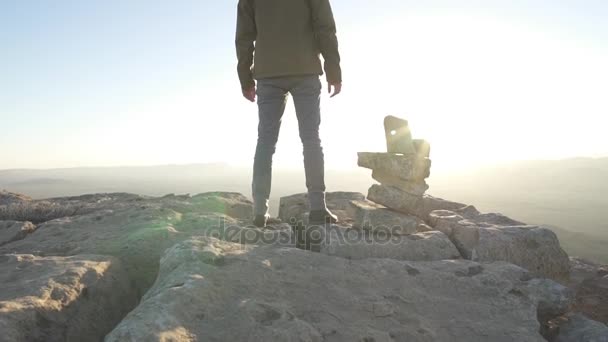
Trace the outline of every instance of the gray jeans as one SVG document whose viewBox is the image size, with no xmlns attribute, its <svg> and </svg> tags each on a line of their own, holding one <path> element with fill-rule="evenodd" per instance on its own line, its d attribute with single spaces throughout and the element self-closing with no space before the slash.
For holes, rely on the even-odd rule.
<svg viewBox="0 0 608 342">
<path fill-rule="evenodd" d="M 320 117 L 320 95 L 322 86 L 318 75 L 260 79 L 257 83 L 257 90 L 259 113 L 258 139 L 254 163 L 253 182 L 252 187 L 255 215 L 266 215 L 268 211 L 268 200 L 270 195 L 272 174 L 272 158 L 275 152 L 283 114 L 285 110 L 288 94 L 291 93 L 295 106 L 299 127 L 299 133 L 303 146 L 304 163 L 310 210 L 325 210 L 324 157 L 319 135 Z"/>
</svg>

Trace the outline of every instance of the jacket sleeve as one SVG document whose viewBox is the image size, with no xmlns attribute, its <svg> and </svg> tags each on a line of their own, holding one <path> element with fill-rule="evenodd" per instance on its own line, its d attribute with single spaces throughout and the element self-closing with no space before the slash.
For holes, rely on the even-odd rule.
<svg viewBox="0 0 608 342">
<path fill-rule="evenodd" d="M 342 83 L 342 74 L 340 64 L 340 56 L 338 46 L 338 41 L 336 33 L 336 26 L 331 6 L 329 0 L 311 0 L 312 19 L 313 27 L 319 48 L 324 60 L 324 67 L 328 83 Z"/>
<path fill-rule="evenodd" d="M 255 15 L 252 0 L 239 0 L 237 12 L 237 25 L 235 42 L 238 62 L 237 69 L 242 89 L 247 89 L 255 86 L 252 71 L 254 56 L 254 45 L 257 35 L 257 31 L 255 21 Z"/>
</svg>

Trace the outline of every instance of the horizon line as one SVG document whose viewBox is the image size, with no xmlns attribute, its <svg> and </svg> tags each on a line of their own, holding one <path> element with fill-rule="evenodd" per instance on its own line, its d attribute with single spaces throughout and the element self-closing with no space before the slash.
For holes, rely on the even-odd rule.
<svg viewBox="0 0 608 342">
<path fill-rule="evenodd" d="M 94 166 L 89 165 L 81 166 L 56 167 L 44 168 L 14 168 L 0 169 L 0 172 L 36 171 L 57 171 L 66 170 L 89 169 L 94 169 L 139 168 L 179 167 L 208 166 L 226 166 L 234 168 L 248 168 L 248 165 L 219 161 L 211 162 L 189 163 L 179 164 L 174 163 L 164 164 L 129 165 L 119 165 Z M 551 162 L 560 161 L 583 160 L 597 160 L 608 159 L 608 155 L 601 156 L 583 156 L 547 159 L 527 159 L 492 162 L 478 164 L 478 166 L 486 167 L 495 166 L 499 166 L 507 164 L 527 162 Z M 283 170 L 300 169 L 300 167 L 286 167 L 278 165 L 274 169 Z M 342 170 L 345 168 L 330 167 L 326 167 L 326 170 Z"/>
</svg>

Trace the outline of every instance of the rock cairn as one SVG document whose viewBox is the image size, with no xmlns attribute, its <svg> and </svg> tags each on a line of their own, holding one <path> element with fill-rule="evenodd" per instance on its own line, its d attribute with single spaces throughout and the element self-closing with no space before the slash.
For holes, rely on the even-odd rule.
<svg viewBox="0 0 608 342">
<path fill-rule="evenodd" d="M 387 145 L 387 153 L 378 153 L 362 152 L 358 153 L 358 163 L 360 167 L 371 169 L 373 179 L 382 185 L 373 185 L 369 192 L 368 198 L 373 201 L 395 210 L 402 211 L 400 206 L 396 207 L 395 202 L 402 202 L 412 203 L 414 208 L 418 202 L 422 202 L 423 196 L 429 187 L 425 181 L 430 175 L 431 162 L 430 158 L 430 145 L 427 141 L 419 139 L 413 139 L 409 126 L 408 121 L 392 116 L 386 116 L 384 123 Z M 415 211 L 409 214 L 417 214 Z"/>
</svg>

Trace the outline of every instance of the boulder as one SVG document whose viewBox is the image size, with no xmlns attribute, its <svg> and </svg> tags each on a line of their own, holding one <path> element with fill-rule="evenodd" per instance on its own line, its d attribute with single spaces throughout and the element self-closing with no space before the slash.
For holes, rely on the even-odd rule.
<svg viewBox="0 0 608 342">
<path fill-rule="evenodd" d="M 372 173 L 372 178 L 377 181 L 383 185 L 387 186 L 391 186 L 399 189 L 413 195 L 421 196 L 427 191 L 429 187 L 427 183 L 423 180 L 417 181 L 409 181 L 403 180 L 397 177 L 392 176 L 388 174 L 378 170 L 374 170 Z"/>
<path fill-rule="evenodd" d="M 533 226 L 505 226 L 489 223 L 490 222 L 504 222 L 509 223 L 516 222 L 499 215 L 480 215 L 466 219 L 452 211 L 446 210 L 432 212 L 429 216 L 429 222 L 432 227 L 446 233 L 459 250 L 464 258 L 479 261 L 505 261 L 513 263 L 527 269 L 536 275 L 560 281 L 567 281 L 569 272 L 569 261 L 568 256 L 560 246 L 557 236 L 549 229 Z"/>
<path fill-rule="evenodd" d="M 4 221 L 0 221 L 0 246 L 5 245 L 14 241 L 20 240 L 24 238 L 36 230 L 36 226 L 30 222 Z"/>
<path fill-rule="evenodd" d="M 438 231 L 414 234 L 406 236 L 391 235 L 388 231 L 384 234 L 366 234 L 360 231 L 336 228 L 328 231 L 325 239 L 321 245 L 321 253 L 355 260 L 373 258 L 385 258 L 398 260 L 425 261 L 460 259 L 460 253 L 446 235 Z"/>
<path fill-rule="evenodd" d="M 526 286 L 525 270 L 507 263 L 480 264 L 464 260 L 413 262 L 384 259 L 351 260 L 293 249 L 268 246 L 247 246 L 206 238 L 197 238 L 180 243 L 166 251 L 161 261 L 157 281 L 134 310 L 106 337 L 106 341 L 242 341 L 478 341 L 543 341 L 537 319 L 537 301 L 517 288 Z"/>
<path fill-rule="evenodd" d="M 384 174 L 406 181 L 421 181 L 430 176 L 431 161 L 427 158 L 420 158 L 414 155 L 407 155 L 388 153 L 378 153 L 360 152 L 358 155 L 358 166 L 382 172 Z"/>
<path fill-rule="evenodd" d="M 0 341 L 99 341 L 137 304 L 137 297 L 130 284 L 128 275 L 118 260 L 107 256 L 84 255 L 69 257 L 36 257 L 32 255 L 1 255 L 0 260 L 0 330 Z"/>
<path fill-rule="evenodd" d="M 580 314 L 576 314 L 569 316 L 564 324 L 560 325 L 558 334 L 554 341 L 557 342 L 608 342 L 608 326 L 602 323 L 594 321 Z"/>
<path fill-rule="evenodd" d="M 430 213 L 436 210 L 454 210 L 466 207 L 466 205 L 461 203 L 449 201 L 434 197 L 429 195 L 419 196 L 408 193 L 395 187 L 383 185 L 373 185 L 369 190 L 367 199 L 371 201 L 403 213 L 416 216 L 426 221 Z"/>
</svg>

